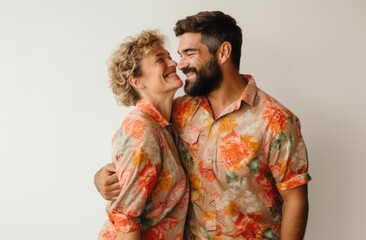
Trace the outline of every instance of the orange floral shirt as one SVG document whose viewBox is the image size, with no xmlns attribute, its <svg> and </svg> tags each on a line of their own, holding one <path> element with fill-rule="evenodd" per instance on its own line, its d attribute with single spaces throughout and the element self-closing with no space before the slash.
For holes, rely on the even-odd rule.
<svg viewBox="0 0 366 240">
<path fill-rule="evenodd" d="M 214 119 L 208 100 L 204 97 L 193 97 L 184 96 L 176 100 L 173 112 L 173 118 L 177 134 L 179 154 L 189 176 L 191 189 L 189 213 L 187 219 L 191 235 L 198 239 L 279 239 L 281 219 L 282 199 L 277 189 L 283 190 L 290 189 L 305 184 L 309 181 L 307 151 L 300 129 L 300 123 L 296 116 L 274 99 L 257 87 L 253 78 L 249 75 L 242 75 L 249 81 L 239 100 L 231 104 L 218 118 Z"/>
<path fill-rule="evenodd" d="M 106 209 L 110 220 L 105 223 L 99 235 L 99 240 L 114 240 L 118 232 L 126 233 L 141 229 L 142 239 L 183 239 L 184 228 L 189 198 L 189 186 L 187 177 L 179 159 L 178 153 L 171 134 L 167 129 L 168 123 L 152 103 L 145 100 L 139 100 L 135 108 L 123 122 L 122 126 L 116 133 L 112 141 L 112 156 L 121 188 L 121 192 L 115 201 L 109 202 Z"/>
</svg>

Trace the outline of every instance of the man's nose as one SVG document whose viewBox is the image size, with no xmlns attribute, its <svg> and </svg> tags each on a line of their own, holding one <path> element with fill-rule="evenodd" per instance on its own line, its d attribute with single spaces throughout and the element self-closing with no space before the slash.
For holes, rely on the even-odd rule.
<svg viewBox="0 0 366 240">
<path fill-rule="evenodd" d="M 182 57 L 179 62 L 177 67 L 178 67 L 179 70 L 183 70 L 185 68 L 189 66 L 189 62 L 183 57 Z"/>
</svg>

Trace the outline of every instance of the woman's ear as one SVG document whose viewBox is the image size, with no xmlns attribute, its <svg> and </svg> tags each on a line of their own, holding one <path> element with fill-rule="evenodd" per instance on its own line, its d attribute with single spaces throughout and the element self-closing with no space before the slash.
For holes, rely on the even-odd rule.
<svg viewBox="0 0 366 240">
<path fill-rule="evenodd" d="M 218 60 L 220 64 L 226 63 L 225 62 L 229 59 L 230 59 L 232 48 L 231 44 L 228 42 L 226 41 L 222 43 L 218 50 Z"/>
<path fill-rule="evenodd" d="M 141 89 L 145 88 L 145 86 L 141 78 L 137 77 L 130 77 L 129 82 L 131 85 L 132 86 L 137 89 Z"/>
</svg>

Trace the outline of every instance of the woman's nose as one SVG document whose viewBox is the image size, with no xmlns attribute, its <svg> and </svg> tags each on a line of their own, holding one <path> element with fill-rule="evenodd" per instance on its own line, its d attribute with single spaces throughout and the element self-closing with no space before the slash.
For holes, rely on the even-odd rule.
<svg viewBox="0 0 366 240">
<path fill-rule="evenodd" d="M 168 61 L 168 65 L 169 67 L 173 66 L 176 67 L 177 66 L 177 62 L 172 59 L 169 59 Z"/>
</svg>

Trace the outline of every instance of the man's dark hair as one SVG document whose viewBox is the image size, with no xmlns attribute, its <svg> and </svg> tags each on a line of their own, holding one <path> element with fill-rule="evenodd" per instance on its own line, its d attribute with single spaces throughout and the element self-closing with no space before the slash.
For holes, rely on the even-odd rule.
<svg viewBox="0 0 366 240">
<path fill-rule="evenodd" d="M 179 20 L 174 28 L 174 32 L 177 37 L 182 35 L 185 33 L 201 33 L 202 38 L 202 42 L 207 46 L 211 54 L 215 54 L 222 43 L 226 41 L 230 43 L 232 47 L 232 56 L 231 58 L 233 62 L 235 67 L 239 70 L 240 64 L 241 50 L 242 40 L 242 33 L 241 29 L 237 24 L 235 19 L 230 16 L 225 14 L 220 11 L 204 11 L 194 15 L 188 16 L 184 19 Z"/>
</svg>

